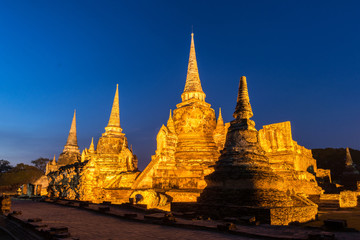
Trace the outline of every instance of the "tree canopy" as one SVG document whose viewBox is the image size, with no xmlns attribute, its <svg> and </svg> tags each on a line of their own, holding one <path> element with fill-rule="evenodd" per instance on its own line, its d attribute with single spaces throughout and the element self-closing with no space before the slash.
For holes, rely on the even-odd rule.
<svg viewBox="0 0 360 240">
<path fill-rule="evenodd" d="M 43 158 L 41 157 L 35 160 L 31 161 L 32 164 L 39 169 L 44 173 L 45 173 L 46 168 L 46 164 L 51 160 L 48 158 Z"/>
<path fill-rule="evenodd" d="M 2 159 L 1 161 L 0 159 L 0 174 L 3 173 L 7 172 L 13 168 L 10 164 L 10 162 L 6 160 Z"/>
<path fill-rule="evenodd" d="M 7 172 L 0 175 L 0 186 L 13 186 L 17 189 L 21 184 L 31 183 L 35 181 L 43 175 L 42 171 L 35 167 L 21 163 L 19 164 L 18 164 L 13 168 Z"/>
</svg>

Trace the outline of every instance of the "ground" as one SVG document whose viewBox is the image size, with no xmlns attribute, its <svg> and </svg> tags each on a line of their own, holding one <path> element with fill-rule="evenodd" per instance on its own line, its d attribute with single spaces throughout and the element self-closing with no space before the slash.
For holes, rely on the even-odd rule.
<svg viewBox="0 0 360 240">
<path fill-rule="evenodd" d="M 236 229 L 231 234 L 217 231 L 217 225 L 225 223 L 212 220 L 200 220 L 188 219 L 177 217 L 175 226 L 150 223 L 147 217 L 162 218 L 163 213 L 158 213 L 152 214 L 134 209 L 120 206 L 91 204 L 87 207 L 83 208 L 78 207 L 79 203 L 68 201 L 59 201 L 55 203 L 41 202 L 29 200 L 21 200 L 13 199 L 12 204 L 12 210 L 22 212 L 22 214 L 14 216 L 26 222 L 29 218 L 42 218 L 41 224 L 46 224 L 47 228 L 68 226 L 71 236 L 82 240 L 101 239 L 110 239 L 114 240 L 123 239 L 195 239 L 199 240 L 204 239 L 237 239 L 242 240 L 263 238 L 265 235 L 267 239 L 290 239 L 299 240 L 308 239 L 308 234 L 323 234 L 327 235 L 335 234 L 336 240 L 360 239 L 360 233 L 356 232 L 331 232 L 325 231 L 319 228 L 310 228 L 302 226 L 271 226 L 266 224 L 262 224 L 258 226 L 252 225 L 236 225 Z M 350 227 L 357 228 L 360 224 L 360 209 L 344 210 L 339 211 L 335 209 L 326 211 L 326 213 L 321 211 L 320 220 L 330 218 L 347 219 Z M 134 219 L 128 219 L 124 218 L 125 214 L 138 214 Z M 99 207 L 109 207 L 109 211 L 102 213 L 98 212 Z M 323 221 L 316 221 L 310 224 L 321 226 Z M 0 223 L 0 230 L 2 226 Z"/>
<path fill-rule="evenodd" d="M 72 236 L 87 240 L 112 239 L 110 240 L 130 239 L 134 240 L 141 239 L 197 239 L 213 239 L 226 240 L 234 239 L 245 240 L 249 238 L 227 234 L 197 230 L 184 229 L 167 226 L 140 223 L 128 221 L 83 210 L 55 205 L 47 203 L 29 201 L 13 201 L 12 209 L 16 211 L 22 211 L 21 218 L 25 219 L 37 217 L 43 219 L 42 223 L 55 227 L 63 226 L 67 226 Z"/>
</svg>

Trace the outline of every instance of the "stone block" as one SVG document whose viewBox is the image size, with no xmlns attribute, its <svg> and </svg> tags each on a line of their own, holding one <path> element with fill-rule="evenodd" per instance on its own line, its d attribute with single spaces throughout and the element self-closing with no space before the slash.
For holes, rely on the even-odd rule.
<svg viewBox="0 0 360 240">
<path fill-rule="evenodd" d="M 347 222 L 346 220 L 338 219 L 326 219 L 328 220 L 324 220 L 324 225 L 327 229 L 332 230 L 339 230 L 343 229 L 347 227 Z"/>
<path fill-rule="evenodd" d="M 80 202 L 79 205 L 79 207 L 89 207 L 89 203 L 85 202 Z"/>
<path fill-rule="evenodd" d="M 0 199 L 0 212 L 4 214 L 7 213 L 9 213 L 11 209 L 11 198 L 8 196 L 1 196 Z"/>
<path fill-rule="evenodd" d="M 357 198 L 358 194 L 357 192 L 349 191 L 342 191 L 344 192 L 340 192 L 339 202 L 340 208 L 352 208 L 357 206 Z"/>
<path fill-rule="evenodd" d="M 107 207 L 98 207 L 98 210 L 101 212 L 106 212 L 110 211 L 110 207 L 106 206 Z"/>
<path fill-rule="evenodd" d="M 176 222 L 176 220 L 173 214 L 171 213 L 165 213 L 163 218 L 162 221 L 164 223 L 172 223 Z"/>
<path fill-rule="evenodd" d="M 309 234 L 308 236 L 308 240 L 335 240 L 336 238 L 335 239 L 335 234 L 331 234 L 329 233 L 325 234 L 325 233 L 323 234 L 319 233 L 321 234 L 314 233 L 316 234 Z"/>
<path fill-rule="evenodd" d="M 128 213 L 124 214 L 125 219 L 126 218 L 131 218 L 129 219 L 133 218 L 136 218 L 137 216 L 137 214 L 129 213 Z"/>
<path fill-rule="evenodd" d="M 233 223 L 224 223 L 226 224 L 221 224 L 217 225 L 217 229 L 221 231 L 232 231 L 237 229 L 235 224 Z"/>
<path fill-rule="evenodd" d="M 40 222 L 43 220 L 40 218 L 31 218 L 27 220 L 29 221 L 27 222 Z"/>
</svg>

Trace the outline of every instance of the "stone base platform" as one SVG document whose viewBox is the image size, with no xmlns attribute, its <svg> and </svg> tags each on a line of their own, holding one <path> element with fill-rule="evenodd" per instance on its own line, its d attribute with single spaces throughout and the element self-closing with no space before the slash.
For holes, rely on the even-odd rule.
<svg viewBox="0 0 360 240">
<path fill-rule="evenodd" d="M 172 202 L 196 202 L 202 191 L 202 189 L 200 190 L 180 190 L 175 189 L 167 191 L 166 190 L 166 194 L 172 197 Z"/>
<path fill-rule="evenodd" d="M 171 205 L 171 212 L 194 212 L 198 215 L 202 216 L 206 218 L 210 217 L 212 219 L 222 219 L 230 217 L 234 218 L 255 217 L 258 222 L 266 224 L 277 225 L 288 225 L 293 222 L 298 222 L 302 223 L 314 220 L 318 210 L 317 204 L 307 206 L 285 207 L 268 208 L 256 207 L 249 207 L 229 205 L 208 205 L 190 202 L 186 203 L 172 202 Z"/>
</svg>

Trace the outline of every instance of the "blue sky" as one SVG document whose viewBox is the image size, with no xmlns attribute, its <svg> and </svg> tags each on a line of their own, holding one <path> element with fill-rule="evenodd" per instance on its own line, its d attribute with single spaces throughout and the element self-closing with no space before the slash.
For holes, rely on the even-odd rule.
<svg viewBox="0 0 360 240">
<path fill-rule="evenodd" d="M 221 106 L 224 120 L 230 122 L 235 105 L 239 76 L 246 75 L 257 129 L 264 125 L 284 121 L 292 121 L 293 139 L 307 148 L 348 147 L 360 149 L 360 93 L 360 16 L 358 12 L 360 5 L 357 1 L 124 1 L 55 1 L 0 1 L 0 159 L 7 159 L 13 164 L 60 154 L 66 141 L 74 108 L 77 110 L 78 141 L 81 149 L 89 146 L 92 136 L 97 141 L 103 132 L 109 118 L 115 87 L 119 83 L 120 115 L 122 128 L 139 159 L 139 166 L 143 170 L 156 150 L 156 135 L 162 124 L 166 123 L 170 109 L 174 109 L 180 98 L 185 83 L 191 30 L 194 25 L 195 42 L 199 71 L 203 89 L 207 96 L 206 100 L 217 111 Z"/>
</svg>

